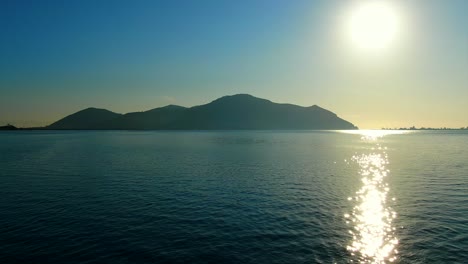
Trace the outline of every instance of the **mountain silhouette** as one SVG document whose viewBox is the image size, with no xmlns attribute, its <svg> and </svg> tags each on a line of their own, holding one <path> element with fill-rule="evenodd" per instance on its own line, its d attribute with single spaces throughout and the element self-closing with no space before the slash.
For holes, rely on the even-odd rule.
<svg viewBox="0 0 468 264">
<path fill-rule="evenodd" d="M 280 104 L 246 94 L 239 94 L 219 98 L 207 104 L 188 108 L 174 105 L 170 105 L 142 112 L 136 112 L 124 114 L 115 113 L 104 109 L 88 108 L 68 116 L 46 127 L 48 129 L 115 129 L 138 130 L 256 130 L 331 129 L 358 129 L 353 124 L 340 118 L 335 114 L 318 106 L 305 107 L 289 104 Z"/>
<path fill-rule="evenodd" d="M 114 119 L 122 115 L 104 109 L 92 108 L 92 107 L 80 111 L 70 115 L 46 127 L 52 129 L 95 129 L 104 123 Z"/>
</svg>

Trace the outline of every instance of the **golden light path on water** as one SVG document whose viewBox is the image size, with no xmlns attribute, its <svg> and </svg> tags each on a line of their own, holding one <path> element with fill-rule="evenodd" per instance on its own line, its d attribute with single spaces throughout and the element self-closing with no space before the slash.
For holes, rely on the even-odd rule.
<svg viewBox="0 0 468 264">
<path fill-rule="evenodd" d="M 395 261 L 398 253 L 396 247 L 398 243 L 398 239 L 395 235 L 395 228 L 392 224 L 396 217 L 396 213 L 389 204 L 388 194 L 390 189 L 386 180 L 389 173 L 387 166 L 389 162 L 385 147 L 381 146 L 378 142 L 380 138 L 390 134 L 398 134 L 407 133 L 403 131 L 369 130 L 361 131 L 350 131 L 344 133 L 360 134 L 362 140 L 369 144 L 369 152 L 360 154 L 356 153 L 351 160 L 359 166 L 359 173 L 362 183 L 361 188 L 355 192 L 356 195 L 347 199 L 354 204 L 352 212 L 344 215 L 347 223 L 350 227 L 349 231 L 352 236 L 352 240 L 346 248 L 359 263 L 386 263 Z M 391 201 L 395 201 L 394 197 Z"/>
</svg>

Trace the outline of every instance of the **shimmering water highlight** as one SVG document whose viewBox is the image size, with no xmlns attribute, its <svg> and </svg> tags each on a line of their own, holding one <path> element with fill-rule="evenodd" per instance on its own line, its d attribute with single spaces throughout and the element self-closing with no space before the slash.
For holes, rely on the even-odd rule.
<svg viewBox="0 0 468 264">
<path fill-rule="evenodd" d="M 388 205 L 387 199 L 389 188 L 385 178 L 389 171 L 385 168 L 388 161 L 387 153 L 382 153 L 363 154 L 353 156 L 353 161 L 358 163 L 360 168 L 360 174 L 362 177 L 362 187 L 357 191 L 355 196 L 347 199 L 356 202 L 351 216 L 347 214 L 345 217 L 351 219 L 346 222 L 352 225 L 350 232 L 353 236 L 353 242 L 347 247 L 352 253 L 352 255 L 359 254 L 359 261 L 362 263 L 384 263 L 387 261 L 394 262 L 397 251 L 394 247 L 398 244 L 398 240 L 395 236 L 395 227 L 391 224 L 397 213 Z"/>
</svg>

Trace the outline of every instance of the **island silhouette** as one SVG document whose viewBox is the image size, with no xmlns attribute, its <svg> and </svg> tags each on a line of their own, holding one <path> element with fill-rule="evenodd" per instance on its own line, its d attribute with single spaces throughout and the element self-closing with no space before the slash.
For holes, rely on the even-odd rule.
<svg viewBox="0 0 468 264">
<path fill-rule="evenodd" d="M 339 130 L 358 129 L 355 125 L 339 117 L 334 113 L 315 105 L 306 107 L 290 104 L 275 103 L 265 99 L 255 97 L 248 94 L 237 94 L 219 98 L 207 104 L 187 108 L 182 106 L 172 105 L 157 108 L 142 112 L 133 112 L 125 114 L 120 114 L 104 109 L 90 107 L 67 116 L 45 127 L 27 128 L 23 129 L 73 130 Z"/>
<path fill-rule="evenodd" d="M 135 112 L 124 114 L 115 113 L 105 109 L 89 108 L 79 111 L 45 127 L 46 129 L 109 130 L 117 129 L 130 130 L 261 130 L 324 129 L 358 129 L 353 124 L 340 118 L 335 114 L 316 105 L 305 107 L 289 104 L 280 104 L 246 94 L 238 94 L 219 98 L 207 104 L 188 108 L 175 105 L 170 105 L 142 112 Z"/>
</svg>

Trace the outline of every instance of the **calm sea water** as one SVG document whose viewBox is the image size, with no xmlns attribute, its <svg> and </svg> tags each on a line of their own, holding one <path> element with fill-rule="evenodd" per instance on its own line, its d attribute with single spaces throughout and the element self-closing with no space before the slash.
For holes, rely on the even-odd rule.
<svg viewBox="0 0 468 264">
<path fill-rule="evenodd" d="M 118 131 L 98 132 L 88 131 L 72 132 L 21 131 L 0 133 L 0 263 L 388 263 L 466 263 L 468 256 L 468 133 L 460 131 L 441 131 L 405 133 L 360 131 L 352 133 L 316 131 L 286 132 L 248 131 L 242 132 L 140 132 Z"/>
</svg>

